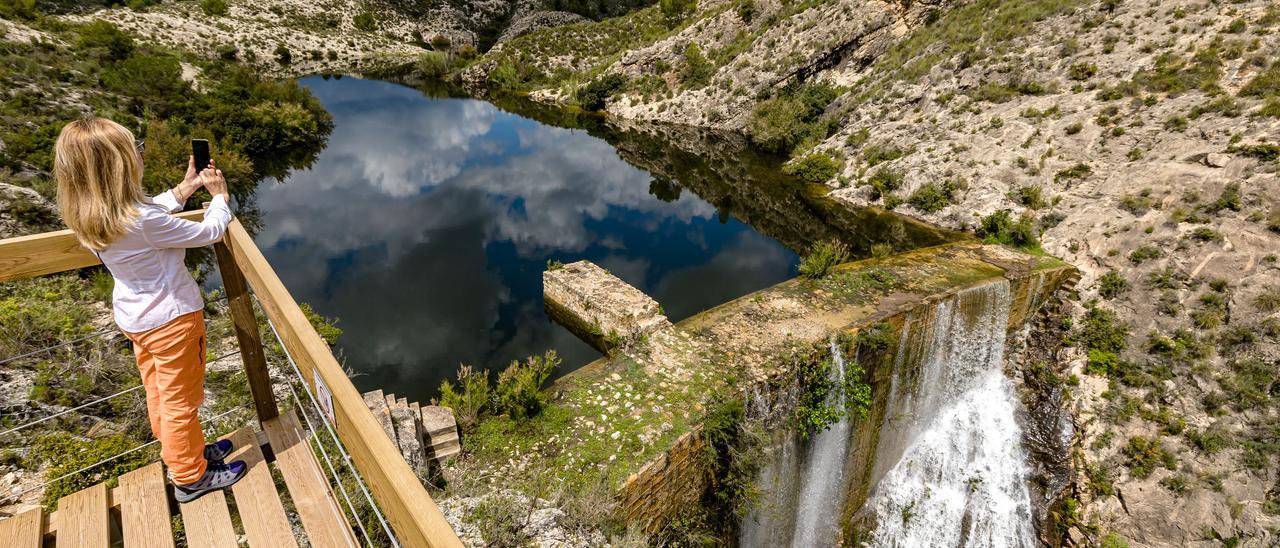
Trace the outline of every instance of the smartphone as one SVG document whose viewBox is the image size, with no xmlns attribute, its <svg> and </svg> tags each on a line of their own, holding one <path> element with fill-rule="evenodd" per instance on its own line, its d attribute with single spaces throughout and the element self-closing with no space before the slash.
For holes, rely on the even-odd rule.
<svg viewBox="0 0 1280 548">
<path fill-rule="evenodd" d="M 191 139 L 192 150 L 192 154 L 194 158 L 196 172 L 204 170 L 209 164 L 211 160 L 210 152 L 209 141 L 204 139 Z"/>
</svg>

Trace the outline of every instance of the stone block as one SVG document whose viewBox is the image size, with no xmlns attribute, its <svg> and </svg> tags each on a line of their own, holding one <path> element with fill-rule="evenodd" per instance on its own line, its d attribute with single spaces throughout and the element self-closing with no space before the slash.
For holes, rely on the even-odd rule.
<svg viewBox="0 0 1280 548">
<path fill-rule="evenodd" d="M 550 316 L 588 343 L 606 353 L 618 347 L 630 345 L 653 333 L 671 326 L 658 303 L 644 293 L 600 267 L 588 261 L 579 261 L 543 273 L 544 302 Z"/>
</svg>

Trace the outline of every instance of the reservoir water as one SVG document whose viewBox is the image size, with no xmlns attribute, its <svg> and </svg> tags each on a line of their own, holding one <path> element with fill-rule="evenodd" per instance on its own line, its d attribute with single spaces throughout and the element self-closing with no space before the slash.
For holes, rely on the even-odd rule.
<svg viewBox="0 0 1280 548">
<path fill-rule="evenodd" d="M 564 360 L 562 371 L 574 370 L 599 355 L 546 317 L 542 305 L 541 274 L 549 261 L 592 260 L 659 301 L 673 321 L 795 276 L 799 252 L 818 238 L 842 237 L 863 255 L 877 242 L 899 249 L 940 242 L 945 236 L 883 213 L 851 212 L 808 200 L 813 192 L 779 174 L 776 162 L 730 140 L 697 135 L 684 138 L 641 129 L 614 127 L 599 119 L 530 106 L 519 100 L 488 102 L 468 98 L 439 97 L 396 83 L 352 78 L 311 77 L 301 80 L 334 116 L 334 129 L 316 163 L 281 180 L 264 180 L 253 198 L 261 223 L 255 239 L 296 299 L 338 320 L 343 333 L 336 345 L 360 390 L 380 388 L 426 403 L 462 362 L 497 372 L 512 360 L 555 348 Z"/>
</svg>

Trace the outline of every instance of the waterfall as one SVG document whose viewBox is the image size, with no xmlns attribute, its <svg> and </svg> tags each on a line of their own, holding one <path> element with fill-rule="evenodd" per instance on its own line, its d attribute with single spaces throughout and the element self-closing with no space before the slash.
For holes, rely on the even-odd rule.
<svg viewBox="0 0 1280 548">
<path fill-rule="evenodd" d="M 1012 299 L 1008 281 L 1002 279 L 961 291 L 932 305 L 919 307 L 906 316 L 893 354 L 891 375 L 877 388 L 884 412 L 854 426 L 846 419 L 803 441 L 790 423 L 775 426 L 758 482 L 763 497 L 741 524 L 739 543 L 745 547 L 831 547 L 841 540 L 841 520 L 848 515 L 845 496 L 856 488 L 851 482 L 872 486 L 867 500 L 856 510 L 854 530 L 875 526 L 857 539 L 843 538 L 846 543 L 861 541 L 877 547 L 1010 547 L 1035 545 L 1028 480 L 1029 472 L 1021 429 L 1015 418 L 1021 405 L 1002 369 Z M 759 414 L 780 404 L 759 393 L 751 395 L 752 408 Z M 844 380 L 846 362 L 834 344 L 832 379 Z M 877 428 L 868 447 L 856 450 L 852 440 L 868 428 Z M 870 471 L 860 467 L 872 457 Z M 873 450 L 874 456 L 857 453 Z"/>
<path fill-rule="evenodd" d="M 757 484 L 765 497 L 742 523 L 740 545 L 750 547 L 770 547 L 790 545 L 796 547 L 824 546 L 832 544 L 837 535 L 838 523 L 837 517 L 845 495 L 844 468 L 850 439 L 851 421 L 847 416 L 802 442 L 791 422 L 775 431 L 767 459 Z M 847 372 L 846 361 L 834 337 L 831 342 L 832 367 L 828 373 L 831 380 L 842 385 Z M 843 409 L 845 405 L 843 390 L 837 390 L 828 396 L 827 403 Z M 757 394 L 752 394 L 752 407 L 765 407 L 764 400 Z"/>
<path fill-rule="evenodd" d="M 963 291 L 935 308 L 931 322 L 919 322 L 916 329 L 903 335 L 918 341 L 924 351 L 917 372 L 908 367 L 895 369 L 895 388 L 883 427 L 903 441 L 900 459 L 876 463 L 888 469 L 878 481 L 864 509 L 875 515 L 874 546 L 962 546 L 969 547 L 1034 546 L 1026 455 L 1021 445 L 1022 433 L 1015 419 L 1019 403 L 1002 369 L 1010 300 L 1008 281 L 1002 280 Z M 894 448 L 881 446 L 878 455 Z"/>
<path fill-rule="evenodd" d="M 839 520 L 833 518 L 839 515 L 844 493 L 843 469 L 850 438 L 850 417 L 844 412 L 837 423 L 815 435 L 808 453 L 801 479 L 801 486 L 791 546 L 803 548 L 826 544 L 835 538 Z M 845 360 L 834 338 L 830 341 L 833 365 L 829 374 L 837 386 L 842 386 L 845 380 L 846 366 Z M 845 410 L 844 390 L 835 390 L 828 397 L 828 404 Z"/>
</svg>

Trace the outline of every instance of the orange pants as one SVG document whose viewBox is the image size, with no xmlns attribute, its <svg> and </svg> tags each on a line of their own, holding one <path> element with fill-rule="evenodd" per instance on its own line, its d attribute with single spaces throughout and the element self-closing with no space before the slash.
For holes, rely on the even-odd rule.
<svg viewBox="0 0 1280 548">
<path fill-rule="evenodd" d="M 173 483 L 181 485 L 194 483 L 202 477 L 207 467 L 207 462 L 203 455 L 205 439 L 198 417 L 198 410 L 204 398 L 205 348 L 205 327 L 202 310 L 180 316 L 159 327 L 145 332 L 124 334 L 132 341 L 142 381 L 146 391 L 148 415 L 152 432 L 161 443 L 161 459 L 168 466 Z"/>
</svg>

